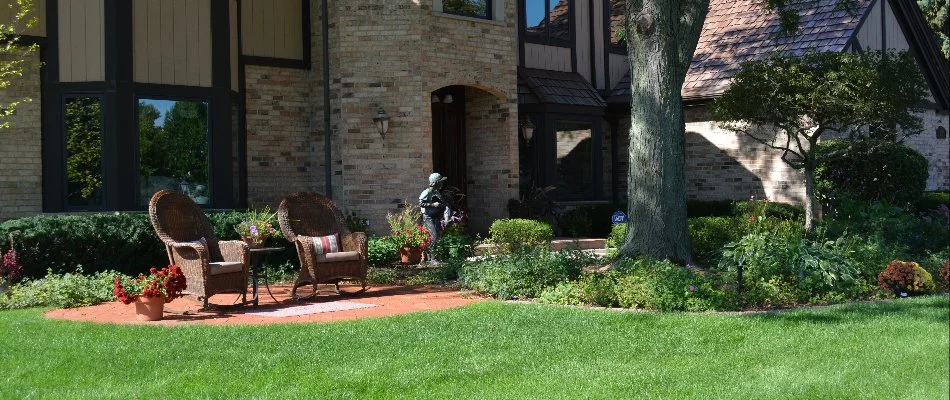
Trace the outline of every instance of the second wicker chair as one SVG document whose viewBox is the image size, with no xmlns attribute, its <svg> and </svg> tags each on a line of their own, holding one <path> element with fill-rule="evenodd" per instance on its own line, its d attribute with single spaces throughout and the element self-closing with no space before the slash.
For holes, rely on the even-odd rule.
<svg viewBox="0 0 950 400">
<path fill-rule="evenodd" d="M 313 286 L 313 295 L 317 294 L 318 290 L 316 285 L 325 283 L 334 284 L 339 294 L 339 282 L 345 280 L 359 280 L 364 291 L 367 287 L 366 277 L 368 265 L 367 258 L 368 253 L 366 233 L 360 232 L 350 232 L 340 209 L 329 199 L 317 193 L 299 192 L 290 195 L 283 199 L 278 210 L 279 224 L 286 239 L 295 245 L 301 265 L 300 271 L 292 290 L 292 296 L 297 300 L 296 289 L 309 284 Z M 317 254 L 313 240 L 314 237 L 325 236 L 339 234 L 340 253 Z"/>
</svg>

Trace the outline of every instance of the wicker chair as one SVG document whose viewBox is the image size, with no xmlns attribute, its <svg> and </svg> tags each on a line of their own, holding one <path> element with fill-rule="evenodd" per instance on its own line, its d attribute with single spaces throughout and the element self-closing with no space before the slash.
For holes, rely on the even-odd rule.
<svg viewBox="0 0 950 400">
<path fill-rule="evenodd" d="M 186 276 L 187 286 L 185 293 L 195 295 L 199 301 L 203 301 L 204 308 L 209 308 L 208 297 L 220 293 L 241 293 L 242 302 L 246 303 L 246 293 L 248 281 L 249 247 L 242 241 L 220 241 L 216 236 L 204 211 L 187 196 L 179 192 L 170 190 L 161 190 L 154 195 L 149 204 L 149 213 L 152 225 L 157 235 L 165 244 L 169 262 L 180 267 Z M 203 237 L 207 242 L 207 246 L 202 245 L 199 241 Z"/>
<path fill-rule="evenodd" d="M 343 280 L 360 280 L 363 292 L 367 287 L 366 276 L 368 267 L 367 258 L 368 253 L 366 233 L 360 232 L 350 232 L 340 209 L 329 199 L 317 193 L 298 192 L 290 195 L 283 199 L 278 210 L 279 223 L 284 236 L 295 245 L 300 260 L 301 268 L 291 293 L 293 298 L 297 299 L 296 290 L 310 283 L 313 287 L 313 295 L 317 294 L 317 284 L 328 283 L 334 284 L 339 294 L 339 282 Z M 340 237 L 341 253 L 316 254 L 312 237 L 332 235 L 338 233 Z"/>
</svg>

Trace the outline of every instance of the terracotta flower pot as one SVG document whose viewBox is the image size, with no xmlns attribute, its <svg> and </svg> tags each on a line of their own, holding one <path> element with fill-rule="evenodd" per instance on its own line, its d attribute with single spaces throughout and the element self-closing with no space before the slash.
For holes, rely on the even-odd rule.
<svg viewBox="0 0 950 400">
<path fill-rule="evenodd" d="M 403 247 L 398 250 L 400 255 L 402 264 L 417 264 L 421 262 L 423 250 L 422 247 Z"/>
<path fill-rule="evenodd" d="M 242 239 L 250 248 L 254 249 L 263 247 L 263 243 L 262 241 L 258 241 L 252 238 L 248 237 L 242 237 Z"/>
<path fill-rule="evenodd" d="M 140 321 L 157 321 L 162 319 L 165 300 L 163 297 L 148 297 L 140 296 L 135 300 L 136 314 L 136 319 Z"/>
</svg>

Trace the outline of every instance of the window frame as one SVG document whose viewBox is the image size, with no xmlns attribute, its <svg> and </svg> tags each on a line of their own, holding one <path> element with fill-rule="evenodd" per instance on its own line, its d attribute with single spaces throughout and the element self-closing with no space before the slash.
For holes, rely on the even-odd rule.
<svg viewBox="0 0 950 400">
<path fill-rule="evenodd" d="M 575 40 L 575 10 L 574 1 L 568 0 L 568 39 L 552 38 L 550 34 L 550 23 L 546 24 L 546 29 L 544 35 L 530 33 L 528 32 L 526 7 L 529 0 L 518 0 L 518 14 L 520 35 L 523 42 L 537 44 L 573 48 Z M 549 21 L 550 15 L 550 6 L 552 1 L 561 1 L 559 0 L 539 0 L 544 2 L 545 9 L 544 16 L 544 21 Z"/>
</svg>

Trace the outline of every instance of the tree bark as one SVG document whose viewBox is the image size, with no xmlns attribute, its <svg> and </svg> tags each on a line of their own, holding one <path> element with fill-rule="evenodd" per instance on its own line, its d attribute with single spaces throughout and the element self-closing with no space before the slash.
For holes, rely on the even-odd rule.
<svg viewBox="0 0 950 400">
<path fill-rule="evenodd" d="M 814 181 L 815 171 L 815 166 L 807 166 L 804 168 L 805 180 L 805 224 L 804 226 L 806 231 L 811 231 L 816 220 L 816 213 L 818 209 L 815 193 L 815 185 Z M 818 217 L 819 221 L 822 218 Z"/>
<path fill-rule="evenodd" d="M 685 181 L 685 127 L 683 117 L 681 91 L 709 4 L 709 0 L 626 0 L 626 32 L 631 81 L 631 125 L 629 137 L 628 209 L 630 218 L 627 236 L 620 252 L 626 256 L 644 255 L 683 262 L 692 262 L 686 212 Z"/>
</svg>

